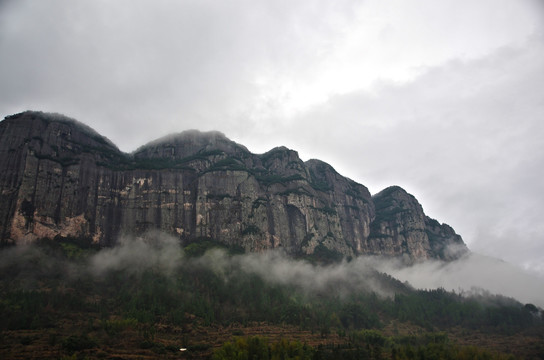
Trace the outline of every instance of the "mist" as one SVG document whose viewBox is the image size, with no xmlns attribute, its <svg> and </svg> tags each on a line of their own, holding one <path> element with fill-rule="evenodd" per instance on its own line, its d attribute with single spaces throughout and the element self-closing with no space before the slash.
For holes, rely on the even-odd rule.
<svg viewBox="0 0 544 360">
<path fill-rule="evenodd" d="M 449 262 L 434 260 L 428 260 L 409 265 L 403 259 L 372 256 L 360 256 L 351 261 L 328 265 L 315 265 L 308 262 L 291 258 L 281 252 L 272 251 L 264 253 L 254 253 L 229 257 L 222 250 L 211 250 L 198 260 L 201 265 L 208 266 L 218 273 L 226 273 L 228 268 L 239 267 L 244 271 L 256 274 L 268 282 L 296 286 L 308 292 L 320 292 L 333 289 L 340 295 L 347 295 L 353 291 L 362 291 L 373 292 L 381 296 L 388 297 L 394 296 L 394 289 L 385 285 L 376 274 L 381 273 L 386 274 L 417 289 L 427 290 L 441 288 L 466 296 L 499 295 L 513 298 L 523 303 L 531 303 L 544 308 L 544 284 L 541 279 L 509 263 L 475 253 L 469 253 L 454 261 Z"/>
<path fill-rule="evenodd" d="M 309 295 L 333 293 L 341 299 L 356 292 L 374 293 L 382 297 L 393 297 L 399 287 L 412 287 L 418 289 L 431 289 L 442 288 L 465 296 L 500 295 L 513 298 L 523 303 L 531 303 L 544 309 L 544 285 L 542 280 L 506 262 L 474 253 L 468 253 L 457 260 L 449 262 L 431 260 L 408 264 L 401 259 L 372 256 L 361 256 L 349 261 L 326 265 L 314 264 L 305 260 L 295 259 L 280 251 L 232 255 L 223 249 L 214 248 L 197 257 L 187 256 L 177 238 L 153 231 L 141 237 L 126 236 L 120 237 L 116 246 L 96 251 L 78 261 L 61 261 L 40 246 L 21 246 L 0 251 L 0 272 L 5 280 L 9 277 L 13 286 L 29 289 L 38 287 L 41 279 L 51 276 L 64 277 L 68 279 L 90 276 L 98 280 L 111 271 L 121 271 L 135 276 L 150 269 L 172 277 L 176 271 L 186 269 L 212 271 L 227 283 L 240 272 L 257 275 L 268 283 L 296 287 Z M 400 281 L 392 281 L 387 275 Z"/>
<path fill-rule="evenodd" d="M 109 271 L 126 271 L 137 274 L 148 269 L 157 270 L 167 275 L 169 275 L 183 264 L 183 251 L 177 238 L 161 233 L 155 232 L 150 232 L 141 237 L 125 236 L 121 236 L 114 247 L 110 248 L 104 248 L 90 258 L 88 271 L 95 276 L 101 276 Z"/>
<path fill-rule="evenodd" d="M 513 298 L 523 303 L 531 303 L 544 308 L 544 282 L 539 278 L 509 263 L 490 257 L 471 252 L 454 261 L 448 262 L 436 260 L 430 260 L 408 264 L 403 259 L 374 256 L 361 256 L 349 261 L 326 265 L 317 265 L 303 260 L 295 259 L 280 251 L 269 251 L 262 253 L 250 253 L 239 255 L 229 255 L 224 249 L 210 249 L 202 256 L 194 258 L 185 257 L 181 246 L 176 238 L 161 233 L 149 233 L 144 238 L 124 237 L 120 239 L 118 245 L 110 249 L 104 249 L 93 256 L 90 262 L 92 274 L 99 275 L 109 270 L 120 270 L 125 269 L 131 272 L 139 272 L 147 268 L 152 268 L 168 274 L 183 266 L 209 269 L 222 277 L 224 281 L 229 281 L 229 274 L 238 271 L 254 274 L 271 283 L 297 287 L 308 293 L 324 292 L 333 290 L 340 296 L 346 296 L 355 291 L 373 292 L 380 296 L 387 297 L 394 296 L 394 289 L 384 284 L 378 273 L 386 274 L 417 289 L 434 289 L 441 288 L 468 296 L 486 293 L 501 295 Z"/>
<path fill-rule="evenodd" d="M 452 262 L 430 260 L 407 266 L 395 259 L 385 260 L 373 259 L 373 266 L 379 271 L 385 272 L 398 279 L 409 283 L 419 289 L 433 289 L 441 287 L 446 290 L 458 292 L 468 296 L 473 295 L 479 295 L 486 292 L 511 297 L 523 303 L 531 303 L 544 308 L 544 281 L 540 278 L 504 261 L 494 258 L 471 252 Z"/>
<path fill-rule="evenodd" d="M 230 256 L 222 249 L 212 249 L 204 254 L 201 258 L 194 260 L 198 265 L 212 269 L 216 273 L 222 275 L 225 281 L 229 281 L 229 274 L 233 269 L 258 276 L 269 283 L 295 287 L 302 290 L 307 294 L 326 293 L 334 293 L 342 298 L 354 292 L 372 292 L 383 297 L 394 297 L 394 291 L 389 284 L 386 284 L 367 259 L 359 258 L 348 262 L 344 261 L 336 264 L 322 265 L 316 265 L 304 260 L 295 259 L 281 251 L 272 250 L 262 253 L 252 253 L 240 255 Z"/>
</svg>

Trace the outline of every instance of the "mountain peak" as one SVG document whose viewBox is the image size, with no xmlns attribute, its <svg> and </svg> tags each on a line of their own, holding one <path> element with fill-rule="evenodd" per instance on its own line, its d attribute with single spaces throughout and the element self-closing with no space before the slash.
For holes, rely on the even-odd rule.
<svg viewBox="0 0 544 360">
<path fill-rule="evenodd" d="M 47 131 L 56 132 L 56 136 L 61 136 L 67 138 L 71 138 L 71 133 L 69 130 L 74 129 L 92 139 L 98 142 L 117 149 L 117 146 L 107 138 L 103 136 L 87 125 L 77 120 L 59 113 L 54 113 L 28 110 L 20 113 L 8 116 L 4 119 L 5 125 L 10 123 L 16 126 L 24 127 L 36 137 L 46 135 Z"/>
<path fill-rule="evenodd" d="M 460 236 L 455 233 L 451 227 L 445 224 L 441 224 L 436 220 L 426 216 L 421 205 L 416 198 L 401 187 L 395 185 L 386 188 L 372 197 L 377 215 L 372 224 L 371 237 L 382 245 L 387 244 L 385 252 L 399 252 L 417 254 L 414 258 L 426 258 L 430 253 L 433 257 L 448 260 L 461 256 L 467 249 Z M 394 248 L 400 244 L 400 248 Z"/>
<path fill-rule="evenodd" d="M 406 256 L 412 259 L 447 258 L 446 248 L 451 244 L 465 245 L 452 228 L 439 224 L 426 216 L 416 199 L 398 186 L 390 187 L 372 197 L 366 187 L 340 175 L 327 163 L 314 159 L 303 162 L 296 151 L 283 147 L 277 147 L 263 154 L 253 154 L 218 131 L 204 132 L 192 130 L 166 136 L 146 144 L 130 155 L 125 154 L 93 130 L 75 120 L 52 114 L 28 112 L 9 117 L 0 123 L 0 230 L 0 242 L 5 243 L 21 243 L 58 236 L 83 238 L 105 245 L 114 244 L 122 234 L 143 234 L 148 231 L 158 230 L 176 237 L 185 243 L 208 239 L 254 251 L 281 248 L 293 255 L 333 259 L 368 254 L 391 256 Z"/>
<path fill-rule="evenodd" d="M 202 132 L 198 130 L 188 130 L 179 133 L 167 135 L 158 139 L 154 140 L 139 148 L 133 153 L 136 158 L 175 158 L 179 159 L 211 151 L 220 151 L 231 154 L 250 153 L 245 147 L 227 138 L 222 132 L 214 131 Z"/>
<path fill-rule="evenodd" d="M 140 148 L 144 147 L 162 144 L 174 144 L 182 142 L 189 142 L 205 144 L 212 143 L 219 141 L 230 141 L 225 135 L 224 133 L 217 131 L 209 131 L 205 132 L 198 130 L 194 129 L 190 129 L 179 133 L 172 133 L 151 141 Z"/>
</svg>

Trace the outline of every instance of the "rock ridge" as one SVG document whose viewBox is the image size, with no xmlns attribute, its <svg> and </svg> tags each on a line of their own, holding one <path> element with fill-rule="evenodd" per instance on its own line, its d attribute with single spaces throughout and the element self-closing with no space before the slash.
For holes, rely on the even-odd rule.
<svg viewBox="0 0 544 360">
<path fill-rule="evenodd" d="M 114 244 L 119 236 L 127 234 L 139 235 L 151 230 L 158 230 L 177 237 L 183 244 L 208 238 L 252 252 L 280 248 L 293 255 L 314 255 L 330 258 L 339 258 L 363 255 L 403 256 L 413 260 L 433 258 L 449 259 L 459 256 L 451 248 L 467 251 L 461 237 L 450 227 L 426 216 L 417 200 L 400 187 L 390 187 L 372 197 L 366 187 L 337 173 L 329 164 L 314 159 L 303 162 L 296 151 L 283 147 L 277 147 L 263 154 L 255 154 L 218 131 L 204 132 L 193 130 L 166 136 L 148 143 L 129 154 L 121 152 L 113 143 L 84 124 L 60 115 L 29 111 L 6 117 L 0 124 L 0 240 L 3 244 L 32 242 L 39 238 L 78 237 L 106 246 Z"/>
</svg>

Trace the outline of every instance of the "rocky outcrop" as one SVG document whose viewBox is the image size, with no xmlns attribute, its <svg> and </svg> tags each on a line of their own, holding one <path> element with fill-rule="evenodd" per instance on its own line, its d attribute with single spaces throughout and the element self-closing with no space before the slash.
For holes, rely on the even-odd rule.
<svg viewBox="0 0 544 360">
<path fill-rule="evenodd" d="M 373 200 L 375 207 L 376 215 L 371 225 L 371 233 L 368 241 L 369 247 L 374 253 L 391 256 L 402 254 L 408 254 L 414 259 L 440 258 L 446 260 L 454 259 L 462 253 L 467 250 L 465 245 L 460 236 L 456 234 L 450 226 L 443 224 L 425 215 L 422 207 L 414 196 L 410 195 L 403 189 L 397 186 L 392 186 L 373 196 Z"/>
<path fill-rule="evenodd" d="M 364 254 L 405 255 L 413 259 L 450 256 L 446 249 L 451 243 L 464 245 L 460 237 L 450 228 L 426 217 L 416 199 L 399 188 L 390 188 L 372 197 L 366 187 L 340 175 L 329 164 L 316 160 L 303 162 L 295 151 L 280 146 L 264 154 L 254 154 L 217 132 L 189 131 L 159 139 L 140 148 L 132 154 L 124 154 L 108 140 L 77 121 L 59 115 L 34 112 L 26 112 L 8 117 L 0 123 L 0 236 L 3 243 L 25 243 L 43 237 L 67 236 L 83 237 L 106 246 L 113 244 L 121 234 L 139 234 L 156 229 L 177 236 L 183 243 L 209 238 L 250 251 L 259 251 L 280 247 L 289 253 L 297 255 L 319 252 L 347 256 Z"/>
</svg>

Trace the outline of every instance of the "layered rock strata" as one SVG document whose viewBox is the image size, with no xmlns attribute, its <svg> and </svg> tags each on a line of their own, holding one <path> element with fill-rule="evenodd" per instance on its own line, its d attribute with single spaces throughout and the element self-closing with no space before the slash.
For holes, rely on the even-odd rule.
<svg viewBox="0 0 544 360">
<path fill-rule="evenodd" d="M 3 244 L 31 242 L 39 238 L 82 237 L 106 246 L 114 244 L 120 235 L 145 233 L 150 230 L 157 230 L 176 236 L 184 243 L 206 238 L 253 251 L 280 248 L 291 254 L 298 255 L 320 252 L 349 256 L 365 254 L 404 255 L 412 259 L 447 258 L 450 245 L 464 246 L 462 239 L 448 226 L 426 217 L 416 199 L 398 187 L 389 188 L 372 197 L 366 187 L 340 175 L 329 165 L 318 160 L 302 161 L 295 151 L 280 146 L 263 154 L 254 154 L 218 132 L 189 131 L 155 140 L 131 154 L 123 153 L 110 141 L 83 124 L 60 115 L 35 112 L 25 112 L 5 118 L 0 124 L 0 239 Z"/>
</svg>

